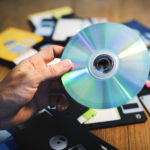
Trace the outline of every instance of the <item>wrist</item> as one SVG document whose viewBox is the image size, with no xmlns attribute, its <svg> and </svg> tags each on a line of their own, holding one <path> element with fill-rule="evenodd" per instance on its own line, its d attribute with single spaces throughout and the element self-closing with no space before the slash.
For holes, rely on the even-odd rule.
<svg viewBox="0 0 150 150">
<path fill-rule="evenodd" d="M 1 128 L 3 120 L 4 120 L 14 115 L 22 106 L 22 105 L 17 104 L 16 101 L 14 101 L 12 97 L 13 97 L 11 93 L 7 88 L 6 90 L 6 85 L 5 87 L 1 81 L 0 84 L 0 126 Z"/>
</svg>

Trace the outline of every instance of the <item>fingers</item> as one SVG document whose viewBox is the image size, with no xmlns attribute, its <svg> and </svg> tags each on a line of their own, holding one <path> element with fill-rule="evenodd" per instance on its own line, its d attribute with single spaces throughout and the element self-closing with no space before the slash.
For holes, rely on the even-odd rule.
<svg viewBox="0 0 150 150">
<path fill-rule="evenodd" d="M 64 49 L 64 47 L 56 45 L 53 45 L 46 48 L 46 49 L 50 50 L 51 52 L 51 49 L 54 55 L 54 57 L 58 58 L 61 57 L 62 53 Z"/>
<path fill-rule="evenodd" d="M 64 60 L 54 65 L 48 66 L 47 68 L 49 72 L 49 75 L 47 75 L 51 78 L 57 77 L 62 75 L 67 72 L 72 68 L 72 64 L 70 60 L 69 59 L 65 59 L 67 60 Z"/>
<path fill-rule="evenodd" d="M 72 67 L 72 65 L 71 61 L 67 59 L 59 62 L 59 63 L 52 65 L 46 67 L 45 64 L 46 64 L 52 60 L 56 57 L 62 56 L 61 55 L 62 53 L 64 48 L 60 46 L 52 45 L 54 46 L 50 46 L 33 56 L 28 59 L 30 62 L 34 67 L 39 75 L 36 77 L 40 79 L 36 81 L 40 82 L 39 83 L 47 79 L 49 79 L 53 78 L 58 77 L 69 71 Z"/>
<path fill-rule="evenodd" d="M 48 46 L 48 47 L 42 50 L 38 53 L 35 55 L 30 57 L 29 59 L 32 63 L 32 61 L 35 62 L 35 60 L 40 59 L 38 58 L 42 59 L 45 64 L 49 63 L 51 61 L 56 57 L 60 57 L 64 49 L 65 48 L 60 46 L 54 45 L 50 46 Z"/>
<path fill-rule="evenodd" d="M 52 65 L 48 66 L 45 70 L 45 68 L 42 70 L 38 70 L 38 71 L 40 75 L 40 79 L 37 80 L 40 82 L 45 81 L 45 80 L 54 78 L 58 77 L 62 75 L 70 70 L 71 70 L 72 66 L 72 64 L 70 60 L 68 59 L 64 60 L 59 62 L 59 63 Z"/>
</svg>

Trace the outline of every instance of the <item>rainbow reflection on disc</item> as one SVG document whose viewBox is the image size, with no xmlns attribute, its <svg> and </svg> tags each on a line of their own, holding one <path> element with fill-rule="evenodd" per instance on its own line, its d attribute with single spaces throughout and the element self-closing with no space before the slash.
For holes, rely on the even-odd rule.
<svg viewBox="0 0 150 150">
<path fill-rule="evenodd" d="M 115 23 L 100 23 L 88 27 L 84 29 L 74 36 L 69 42 L 65 48 L 62 56 L 62 60 L 66 59 L 70 59 L 73 63 L 73 67 L 71 71 L 65 74 L 61 78 L 62 82 L 66 90 L 73 99 L 79 103 L 85 106 L 97 109 L 103 109 L 117 107 L 126 103 L 130 101 L 142 88 L 148 76 L 149 70 L 149 65 L 148 52 L 146 46 L 142 40 L 136 32 L 128 27 L 124 25 Z"/>
</svg>

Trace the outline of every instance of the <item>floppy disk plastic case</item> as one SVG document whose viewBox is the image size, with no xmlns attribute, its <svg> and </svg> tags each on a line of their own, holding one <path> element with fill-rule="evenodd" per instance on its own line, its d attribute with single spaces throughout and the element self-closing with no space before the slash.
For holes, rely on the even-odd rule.
<svg viewBox="0 0 150 150">
<path fill-rule="evenodd" d="M 52 40 L 57 41 L 65 41 L 69 38 L 73 36 L 78 33 L 78 32 L 84 28 L 85 28 L 93 24 L 105 22 L 109 22 L 110 21 L 105 18 L 88 18 L 84 19 L 78 18 L 69 18 L 71 19 L 65 18 L 61 18 L 63 19 L 59 19 L 57 22 L 54 32 L 52 36 Z"/>
<path fill-rule="evenodd" d="M 53 114 L 54 116 L 61 115 L 62 118 L 66 116 L 67 116 L 72 120 L 78 120 L 78 124 L 79 123 L 83 126 L 88 129 L 98 129 L 112 127 L 116 126 L 132 124 L 145 122 L 147 119 L 141 104 L 137 96 L 132 100 L 128 103 L 120 107 L 109 109 L 92 110 L 90 109 L 84 106 L 79 104 L 75 101 L 62 89 L 63 90 L 58 91 L 58 93 L 64 93 L 67 95 L 69 103 L 69 105 L 68 109 L 63 112 L 62 111 L 60 115 L 59 113 L 56 109 L 48 107 L 47 110 Z M 80 117 L 83 117 L 86 116 L 85 119 L 84 120 Z"/>
<path fill-rule="evenodd" d="M 44 113 L 42 113 L 42 114 L 33 119 L 28 126 L 24 129 L 14 134 L 14 139 L 15 137 L 16 142 L 20 147 L 23 150 L 27 150 L 25 149 L 32 150 L 34 149 L 39 150 L 63 150 L 61 149 L 70 150 L 98 150 L 103 149 L 110 150 L 117 149 L 100 139 L 94 135 L 88 132 L 85 128 L 80 126 L 76 121 L 73 121 L 66 117 L 57 116 L 53 117 L 48 114 Z"/>
<path fill-rule="evenodd" d="M 27 31 L 22 30 L 14 28 L 8 28 L 0 34 L 0 58 L 6 61 L 12 62 L 23 53 L 29 48 L 31 47 L 42 40 L 43 38 Z"/>
<path fill-rule="evenodd" d="M 69 17 L 67 18 L 73 17 L 73 11 L 71 7 L 67 6 L 65 7 L 63 7 L 55 9 L 45 11 L 41 12 L 34 13 L 29 15 L 28 18 L 28 19 L 32 26 L 35 34 L 40 35 L 45 37 L 45 39 L 47 39 L 51 38 L 52 35 L 54 31 L 57 20 L 58 19 L 62 18 L 63 17 Z"/>
</svg>

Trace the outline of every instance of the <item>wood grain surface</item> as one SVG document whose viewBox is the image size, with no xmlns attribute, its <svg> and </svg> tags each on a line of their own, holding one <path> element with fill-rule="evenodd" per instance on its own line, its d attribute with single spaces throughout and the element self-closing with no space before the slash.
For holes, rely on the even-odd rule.
<svg viewBox="0 0 150 150">
<path fill-rule="evenodd" d="M 84 18 L 85 17 L 105 17 L 116 21 L 117 22 L 123 22 L 128 21 L 132 19 L 136 19 L 146 26 L 150 27 L 150 0 L 0 0 L 0 32 L 7 28 L 11 26 L 31 31 L 31 28 L 28 23 L 26 19 L 28 14 L 49 9 L 56 8 L 63 6 L 71 6 L 77 16 Z M 145 123 L 125 126 L 109 128 L 105 129 L 91 131 L 91 132 L 117 148 L 121 150 L 150 150 L 150 122 L 149 115 L 147 115 L 148 119 Z M 7 67 L 0 65 L 0 80 L 2 80 L 9 71 Z"/>
</svg>

